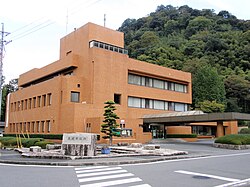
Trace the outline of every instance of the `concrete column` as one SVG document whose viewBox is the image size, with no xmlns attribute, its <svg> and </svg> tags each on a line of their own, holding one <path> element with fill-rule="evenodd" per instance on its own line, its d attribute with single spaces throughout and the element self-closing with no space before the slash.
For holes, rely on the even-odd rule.
<svg viewBox="0 0 250 187">
<path fill-rule="evenodd" d="M 218 121 L 217 124 L 217 128 L 216 137 L 219 137 L 224 136 L 224 132 L 223 121 Z"/>
</svg>

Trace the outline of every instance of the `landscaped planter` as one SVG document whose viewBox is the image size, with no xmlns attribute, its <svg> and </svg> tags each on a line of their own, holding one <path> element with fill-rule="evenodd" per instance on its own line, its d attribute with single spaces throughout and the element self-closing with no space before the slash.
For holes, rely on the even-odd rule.
<svg viewBox="0 0 250 187">
<path fill-rule="evenodd" d="M 250 145 L 240 145 L 226 144 L 214 143 L 213 146 L 217 148 L 231 149 L 238 150 L 246 149 L 250 149 Z"/>
</svg>

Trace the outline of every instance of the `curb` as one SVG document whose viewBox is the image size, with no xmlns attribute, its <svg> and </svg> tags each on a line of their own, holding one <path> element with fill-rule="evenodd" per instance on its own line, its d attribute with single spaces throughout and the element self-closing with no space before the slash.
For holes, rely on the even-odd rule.
<svg viewBox="0 0 250 187">
<path fill-rule="evenodd" d="M 106 161 L 88 162 L 46 162 L 30 161 L 12 160 L 0 160 L 0 163 L 9 164 L 32 165 L 36 165 L 59 166 L 95 166 L 106 165 L 104 166 L 111 165 L 119 165 L 132 164 L 147 163 L 163 161 L 168 160 L 186 159 L 191 158 L 197 158 L 210 156 L 212 155 L 198 155 L 196 156 L 172 156 L 156 158 L 139 160 L 134 160 L 128 161 L 130 160 L 118 161 Z"/>
</svg>

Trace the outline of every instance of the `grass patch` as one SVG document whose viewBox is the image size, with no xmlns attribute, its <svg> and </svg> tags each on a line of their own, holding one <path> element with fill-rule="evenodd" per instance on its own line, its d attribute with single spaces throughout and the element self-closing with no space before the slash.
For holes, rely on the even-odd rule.
<svg viewBox="0 0 250 187">
<path fill-rule="evenodd" d="M 250 134 L 233 134 L 229 135 L 226 135 L 222 137 L 220 137 L 215 140 L 215 143 L 227 144 L 240 145 L 250 145 Z"/>
</svg>

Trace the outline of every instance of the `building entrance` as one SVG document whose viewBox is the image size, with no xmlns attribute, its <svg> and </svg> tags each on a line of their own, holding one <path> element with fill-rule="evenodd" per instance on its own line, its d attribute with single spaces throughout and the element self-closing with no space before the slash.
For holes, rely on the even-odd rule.
<svg viewBox="0 0 250 187">
<path fill-rule="evenodd" d="M 163 124 L 151 124 L 150 127 L 150 131 L 152 134 L 152 138 L 155 139 L 161 139 L 165 138 L 165 136 L 166 132 Z"/>
</svg>

